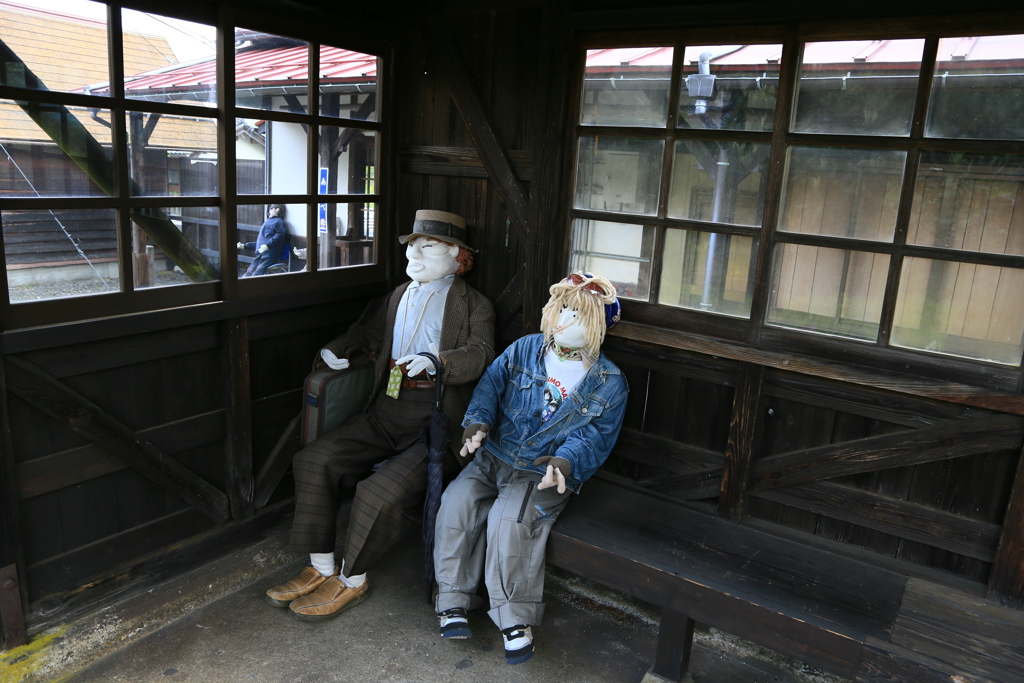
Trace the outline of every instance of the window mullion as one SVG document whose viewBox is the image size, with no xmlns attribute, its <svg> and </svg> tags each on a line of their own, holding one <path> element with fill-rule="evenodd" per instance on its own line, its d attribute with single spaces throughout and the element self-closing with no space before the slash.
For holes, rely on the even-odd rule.
<svg viewBox="0 0 1024 683">
<path fill-rule="evenodd" d="M 223 301 L 238 299 L 237 208 L 238 204 L 235 126 L 235 73 L 234 12 L 223 4 L 218 12 L 217 35 L 217 99 L 219 116 L 218 135 L 220 218 L 221 293 Z"/>
<path fill-rule="evenodd" d="M 759 345 L 770 291 L 769 276 L 774 248 L 774 239 L 779 215 L 784 167 L 787 154 L 786 137 L 789 130 L 791 115 L 795 102 L 796 82 L 802 56 L 802 45 L 797 41 L 795 31 L 791 31 L 784 44 L 776 102 L 775 118 L 773 124 L 771 149 L 767 171 L 768 177 L 756 267 L 753 277 L 754 285 L 751 306 L 748 342 L 755 346 Z"/>
<path fill-rule="evenodd" d="M 320 158 L 320 128 L 318 117 L 320 113 L 319 98 L 319 62 L 320 50 L 319 43 L 309 42 L 307 88 L 307 113 L 311 116 L 307 138 L 307 192 L 319 193 L 319 164 L 330 161 Z M 307 204 L 307 223 L 306 227 L 307 245 L 307 269 L 311 272 L 318 270 L 321 250 L 321 246 L 318 242 L 319 237 L 318 228 L 319 205 Z M 318 201 L 325 198 L 317 196 Z M 329 249 L 335 249 L 333 243 Z"/>
<path fill-rule="evenodd" d="M 890 340 L 903 261 L 902 248 L 906 242 L 920 157 L 920 150 L 918 143 L 924 138 L 924 130 L 934 71 L 939 39 L 933 35 L 926 39 L 922 56 L 920 76 L 916 96 L 910 136 L 913 146 L 908 152 L 897 213 L 893 244 L 897 249 L 890 259 L 884 298 L 880 315 L 877 342 L 880 347 L 887 347 Z"/>
<path fill-rule="evenodd" d="M 134 276 L 132 256 L 132 226 L 128 202 L 130 195 L 130 177 L 128 165 L 127 135 L 124 92 L 124 74 L 121 6 L 109 4 L 107 9 L 108 25 L 108 54 L 110 85 L 110 93 L 114 100 L 111 110 L 111 151 L 116 189 L 117 223 L 117 252 L 121 291 L 130 294 L 134 291 Z"/>
</svg>

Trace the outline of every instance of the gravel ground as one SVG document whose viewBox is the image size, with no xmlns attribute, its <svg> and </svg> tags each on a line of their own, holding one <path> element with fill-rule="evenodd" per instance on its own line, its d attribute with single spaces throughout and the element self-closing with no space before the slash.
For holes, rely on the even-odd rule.
<svg viewBox="0 0 1024 683">
<path fill-rule="evenodd" d="M 16 286 L 8 288 L 11 302 L 38 300 L 119 291 L 120 287 L 119 278 L 109 278 L 104 281 L 98 278 L 46 284 Z M 155 287 L 191 283 L 190 279 L 184 274 L 172 271 L 159 271 L 154 274 L 154 283 Z"/>
</svg>

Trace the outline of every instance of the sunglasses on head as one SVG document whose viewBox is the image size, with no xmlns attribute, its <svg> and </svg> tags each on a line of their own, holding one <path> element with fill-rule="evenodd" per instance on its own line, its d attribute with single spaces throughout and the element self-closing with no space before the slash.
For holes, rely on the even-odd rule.
<svg viewBox="0 0 1024 683">
<path fill-rule="evenodd" d="M 592 281 L 588 282 L 585 275 L 575 273 L 568 276 L 567 281 L 574 286 L 580 285 L 586 282 L 584 289 L 596 295 L 601 296 L 605 294 L 602 288 L 596 283 Z"/>
</svg>

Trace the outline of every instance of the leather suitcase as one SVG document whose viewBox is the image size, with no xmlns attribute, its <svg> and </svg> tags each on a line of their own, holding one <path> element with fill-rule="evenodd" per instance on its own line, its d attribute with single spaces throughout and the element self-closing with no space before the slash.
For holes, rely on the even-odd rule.
<svg viewBox="0 0 1024 683">
<path fill-rule="evenodd" d="M 374 381 L 374 365 L 372 359 L 360 355 L 346 370 L 333 370 L 325 366 L 315 370 L 306 378 L 304 386 L 304 399 L 300 440 L 302 447 L 336 427 L 353 415 L 364 409 L 369 400 Z"/>
</svg>

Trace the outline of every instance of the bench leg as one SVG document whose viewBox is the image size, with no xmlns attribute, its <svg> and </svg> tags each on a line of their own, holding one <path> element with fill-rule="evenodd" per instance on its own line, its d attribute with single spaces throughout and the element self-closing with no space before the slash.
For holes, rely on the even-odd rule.
<svg viewBox="0 0 1024 683">
<path fill-rule="evenodd" d="M 688 672 L 692 643 L 695 622 L 684 615 L 663 608 L 659 628 L 655 662 L 650 672 L 670 681 L 681 681 Z"/>
</svg>

